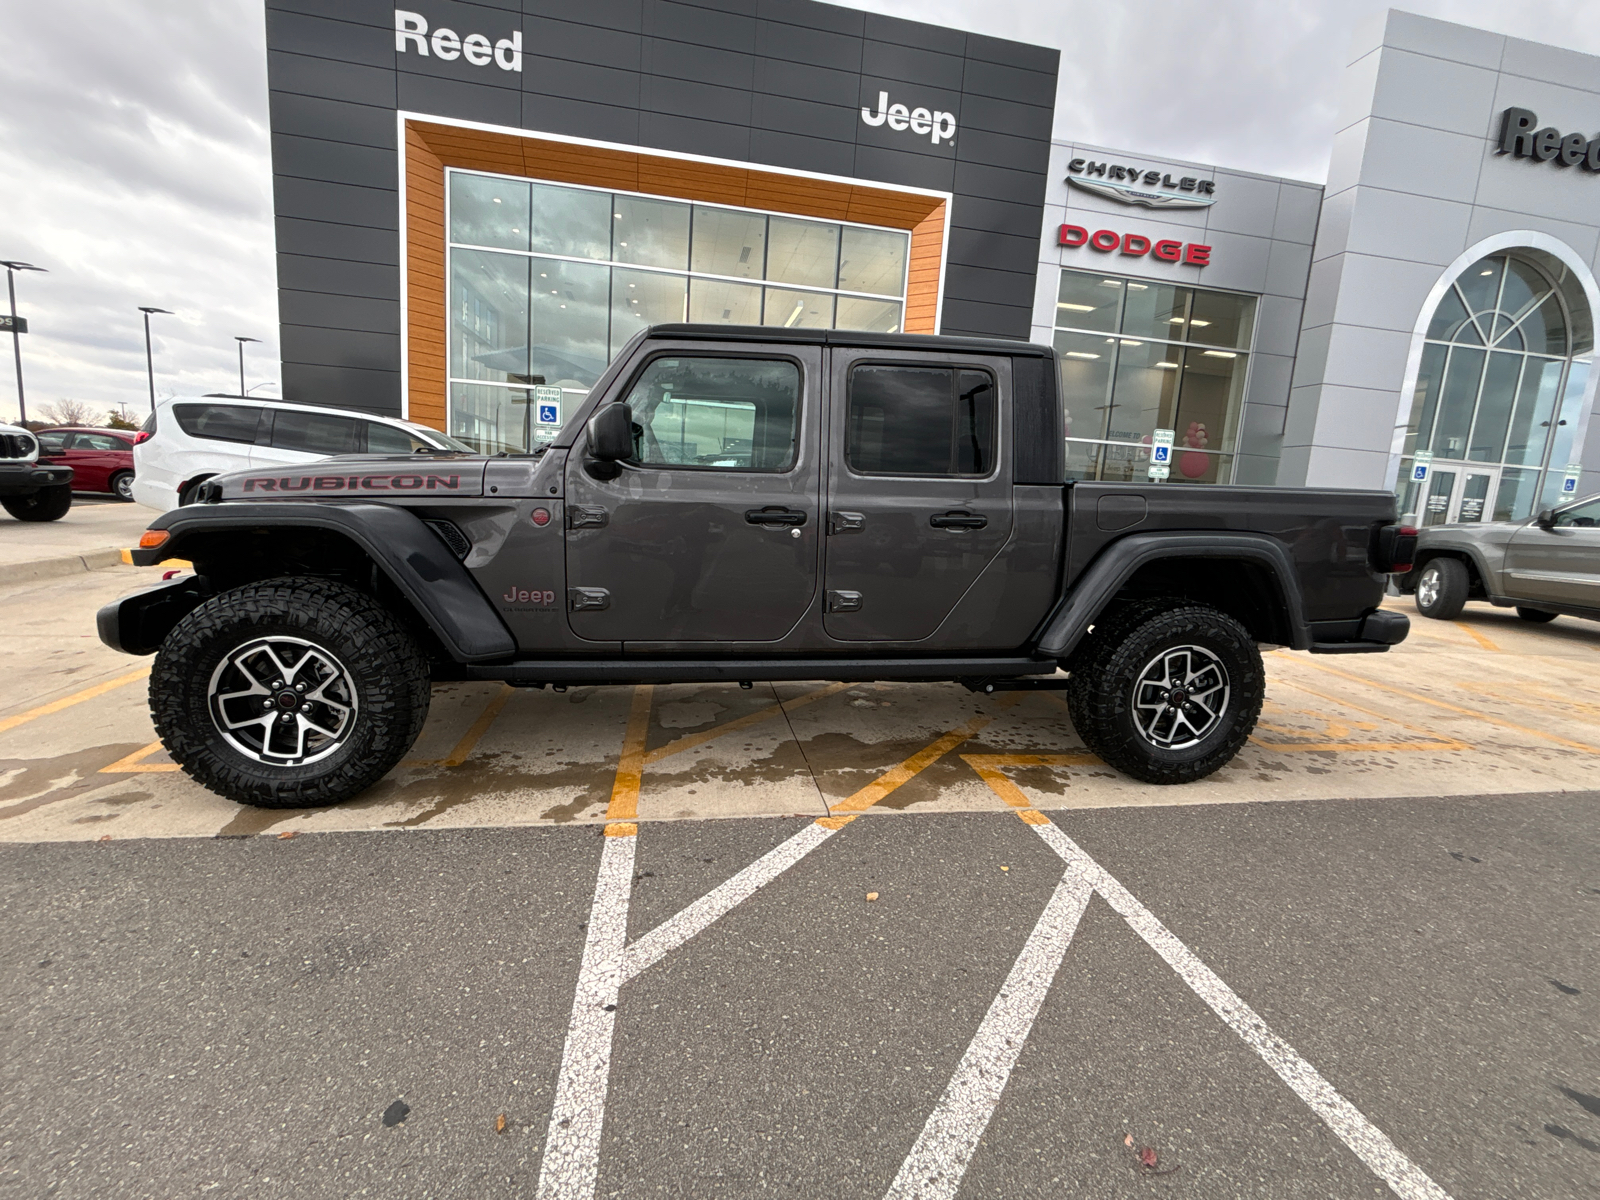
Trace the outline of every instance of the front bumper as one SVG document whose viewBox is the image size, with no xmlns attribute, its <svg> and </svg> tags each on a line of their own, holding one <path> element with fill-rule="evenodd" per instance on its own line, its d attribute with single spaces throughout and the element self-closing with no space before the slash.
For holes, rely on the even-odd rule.
<svg viewBox="0 0 1600 1200">
<path fill-rule="evenodd" d="M 0 464 L 0 496 L 25 496 L 34 494 L 45 488 L 71 483 L 74 473 L 72 467 L 13 462 Z"/>
</svg>

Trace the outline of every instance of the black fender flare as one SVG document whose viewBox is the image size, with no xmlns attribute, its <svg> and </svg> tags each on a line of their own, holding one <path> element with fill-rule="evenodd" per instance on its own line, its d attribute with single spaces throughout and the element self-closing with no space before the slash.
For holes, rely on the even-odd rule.
<svg viewBox="0 0 1600 1200">
<path fill-rule="evenodd" d="M 1266 535 L 1243 533 L 1210 533 L 1152 532 L 1130 535 L 1110 544 L 1097 555 L 1047 618 L 1037 638 L 1036 654 L 1060 660 L 1068 657 L 1122 587 L 1143 565 L 1164 558 L 1201 558 L 1244 561 L 1264 566 L 1279 589 L 1278 601 L 1284 606 L 1295 649 L 1310 649 L 1313 639 L 1305 620 L 1301 592 L 1293 560 L 1283 542 Z"/>
<path fill-rule="evenodd" d="M 435 533 L 407 508 L 387 504 L 268 501 L 192 505 L 175 509 L 156 519 L 149 528 L 168 530 L 170 538 L 158 548 L 133 550 L 134 565 L 149 565 L 173 558 L 186 559 L 185 546 L 196 534 L 261 529 L 323 529 L 342 534 L 363 550 L 407 599 L 457 662 L 481 662 L 512 656 L 518 649 L 509 629 L 466 568 Z"/>
</svg>

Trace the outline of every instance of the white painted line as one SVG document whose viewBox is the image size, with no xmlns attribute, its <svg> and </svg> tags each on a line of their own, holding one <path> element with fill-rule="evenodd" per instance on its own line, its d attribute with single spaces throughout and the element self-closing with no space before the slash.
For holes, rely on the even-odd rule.
<svg viewBox="0 0 1600 1200">
<path fill-rule="evenodd" d="M 955 1196 L 978 1144 L 989 1123 L 1092 894 L 1084 874 L 1069 865 L 936 1106 L 886 1194 L 886 1200 L 948 1200 Z"/>
<path fill-rule="evenodd" d="M 1325 1079 L 1147 909 L 1054 823 L 1031 826 L 1072 869 L 1081 872 L 1086 880 L 1228 1026 L 1232 1028 L 1376 1175 L 1402 1200 L 1450 1200 L 1449 1195 L 1409 1159 L 1393 1142 Z"/>
<path fill-rule="evenodd" d="M 595 1190 L 622 964 L 637 837 L 630 835 L 605 837 L 571 1018 L 558 1079 L 537 1190 L 538 1200 L 591 1200 Z"/>
<path fill-rule="evenodd" d="M 801 830 L 723 883 L 651 930 L 627 948 L 624 955 L 621 978 L 623 982 L 630 980 L 696 935 L 792 866 L 831 837 L 837 831 L 811 822 Z"/>
</svg>

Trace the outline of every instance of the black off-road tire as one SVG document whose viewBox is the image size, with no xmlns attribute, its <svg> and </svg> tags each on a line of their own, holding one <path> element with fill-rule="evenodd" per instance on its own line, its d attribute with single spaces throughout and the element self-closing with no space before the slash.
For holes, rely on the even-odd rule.
<svg viewBox="0 0 1600 1200">
<path fill-rule="evenodd" d="M 368 596 L 329 579 L 289 577 L 244 586 L 213 596 L 184 617 L 166 637 L 154 663 L 149 692 L 151 711 L 160 740 L 181 768 L 204 787 L 240 803 L 269 809 L 333 805 L 352 798 L 382 778 L 412 746 L 426 719 L 431 692 L 428 661 L 401 622 Z M 275 637 L 313 646 L 346 670 L 356 701 L 348 726 L 325 757 L 295 765 L 271 763 L 243 752 L 225 736 L 213 714 L 211 687 L 229 656 L 262 639 Z"/>
<path fill-rule="evenodd" d="M 108 481 L 109 492 L 120 501 L 132 502 L 134 498 L 131 490 L 134 479 L 134 471 L 123 471 L 115 474 Z"/>
<path fill-rule="evenodd" d="M 30 495 L 1 497 L 0 504 L 16 520 L 28 522 L 46 522 L 60 519 L 70 510 L 72 499 L 71 484 L 62 484 L 43 488 Z"/>
<path fill-rule="evenodd" d="M 1101 619 L 1072 661 L 1066 698 L 1076 731 L 1090 750 L 1117 770 L 1143 782 L 1162 785 L 1187 783 L 1209 776 L 1232 760 L 1254 729 L 1264 698 L 1265 678 L 1259 649 L 1247 629 L 1238 620 L 1213 608 L 1179 600 L 1134 602 Z M 1163 656 L 1184 647 L 1196 647 L 1225 672 L 1226 700 L 1217 703 L 1216 717 L 1202 721 L 1203 733 L 1190 745 L 1160 746 L 1142 731 L 1135 717 L 1135 696 L 1142 691 L 1140 681 Z M 1179 704 L 1176 710 L 1192 716 L 1199 710 Z"/>
<path fill-rule="evenodd" d="M 1553 612 L 1518 606 L 1515 611 L 1518 617 L 1525 621 L 1538 624 L 1548 623 L 1554 620 L 1559 614 Z"/>
<path fill-rule="evenodd" d="M 1428 561 L 1418 573 L 1414 598 L 1417 610 L 1424 616 L 1440 620 L 1451 620 L 1460 615 L 1468 599 L 1470 588 L 1470 576 L 1464 563 L 1455 558 L 1439 557 Z"/>
</svg>

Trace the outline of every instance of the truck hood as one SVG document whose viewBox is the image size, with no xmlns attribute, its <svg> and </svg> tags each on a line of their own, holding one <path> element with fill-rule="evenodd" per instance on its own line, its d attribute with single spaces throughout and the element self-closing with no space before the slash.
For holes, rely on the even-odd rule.
<svg viewBox="0 0 1600 1200">
<path fill-rule="evenodd" d="M 402 499 L 410 496 L 445 497 L 482 497 L 487 457 L 461 454 L 342 456 L 300 465 L 264 467 L 218 476 L 209 482 L 212 500 L 294 500 L 360 498 L 370 500 L 391 497 Z"/>
</svg>

